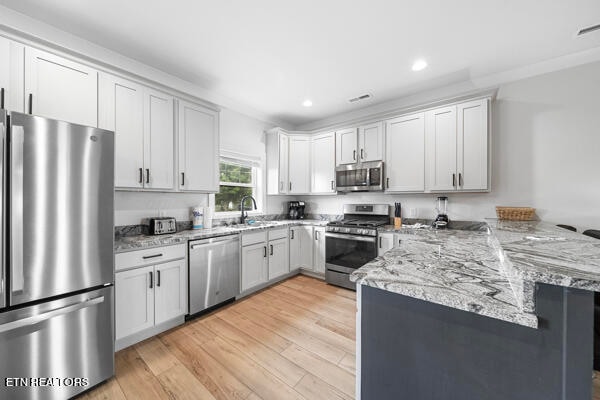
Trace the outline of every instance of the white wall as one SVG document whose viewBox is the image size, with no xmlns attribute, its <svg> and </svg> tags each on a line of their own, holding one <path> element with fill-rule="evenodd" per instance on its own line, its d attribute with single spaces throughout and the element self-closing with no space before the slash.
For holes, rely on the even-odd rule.
<svg viewBox="0 0 600 400">
<path fill-rule="evenodd" d="M 600 104 L 598 93 L 600 86 L 600 63 L 592 63 L 507 84 L 500 86 L 496 102 L 492 105 L 493 118 L 492 163 L 492 192 L 482 194 L 449 194 L 449 215 L 451 219 L 467 220 L 495 217 L 495 205 L 531 206 L 536 208 L 540 219 L 555 223 L 566 223 L 582 228 L 600 228 Z M 435 195 L 392 195 L 367 193 L 332 196 L 309 196 L 305 198 L 309 212 L 339 214 L 343 203 L 362 202 L 379 202 L 392 204 L 396 201 L 401 201 L 405 210 L 417 208 L 419 217 L 429 218 L 435 216 L 434 205 Z"/>
</svg>

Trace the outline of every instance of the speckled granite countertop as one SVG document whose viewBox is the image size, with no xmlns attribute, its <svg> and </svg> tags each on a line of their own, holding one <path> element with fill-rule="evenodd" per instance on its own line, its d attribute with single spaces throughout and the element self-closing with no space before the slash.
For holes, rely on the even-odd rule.
<svg viewBox="0 0 600 400">
<path fill-rule="evenodd" d="M 402 241 L 400 246 L 389 251 L 364 266 L 352 274 L 351 280 L 361 284 L 375 287 L 396 293 L 534 328 L 538 322 L 535 315 L 534 290 L 536 282 L 600 291 L 600 241 L 541 222 L 516 222 L 487 220 L 487 229 L 455 230 L 412 229 L 407 227 L 397 230 L 387 226 L 384 230 L 398 232 Z"/>
<path fill-rule="evenodd" d="M 325 226 L 329 221 L 317 220 L 279 220 L 266 223 L 260 223 L 244 226 L 221 226 L 209 229 L 191 230 L 186 230 L 173 234 L 152 236 L 148 235 L 140 235 L 123 237 L 115 241 L 114 246 L 115 253 L 120 253 L 148 248 L 165 246 L 185 243 L 190 240 L 202 239 L 227 235 L 255 230 L 261 230 L 287 226 L 304 225 Z"/>
</svg>

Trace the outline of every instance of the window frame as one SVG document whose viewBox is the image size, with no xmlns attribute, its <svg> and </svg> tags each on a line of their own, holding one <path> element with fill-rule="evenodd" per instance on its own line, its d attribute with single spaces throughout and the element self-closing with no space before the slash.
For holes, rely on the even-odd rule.
<svg viewBox="0 0 600 400">
<path fill-rule="evenodd" d="M 263 164 L 261 159 L 250 155 L 226 151 L 222 151 L 218 158 L 219 164 L 219 188 L 222 186 L 231 186 L 248 187 L 252 188 L 252 192 L 257 204 L 257 210 L 247 210 L 248 215 L 258 215 L 263 214 L 263 186 L 262 182 Z M 252 168 L 252 183 L 248 184 L 231 182 L 220 182 L 220 166 L 221 162 L 239 165 Z M 216 202 L 215 200 L 217 193 L 210 195 L 209 203 L 214 212 L 214 218 L 226 218 L 239 217 L 241 213 L 239 210 L 216 212 Z"/>
</svg>

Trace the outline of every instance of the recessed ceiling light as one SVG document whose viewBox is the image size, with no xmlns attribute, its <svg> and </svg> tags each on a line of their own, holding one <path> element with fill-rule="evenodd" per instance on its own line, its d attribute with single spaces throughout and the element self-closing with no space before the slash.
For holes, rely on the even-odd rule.
<svg viewBox="0 0 600 400">
<path fill-rule="evenodd" d="M 426 68 L 427 67 L 427 63 L 425 60 L 421 59 L 417 60 L 416 60 L 413 65 L 412 68 L 413 71 L 420 71 Z"/>
<path fill-rule="evenodd" d="M 303 101 L 302 105 L 305 107 L 311 107 L 313 104 L 311 100 L 309 99 L 307 99 Z"/>
</svg>

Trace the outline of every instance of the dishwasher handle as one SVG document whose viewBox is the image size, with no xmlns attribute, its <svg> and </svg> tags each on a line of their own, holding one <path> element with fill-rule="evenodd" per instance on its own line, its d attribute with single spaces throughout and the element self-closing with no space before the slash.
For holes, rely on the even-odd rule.
<svg viewBox="0 0 600 400">
<path fill-rule="evenodd" d="M 227 236 L 208 239 L 198 240 L 199 241 L 190 242 L 190 250 L 194 250 L 208 245 L 222 244 L 228 242 L 239 241 L 239 235 L 229 235 Z"/>
</svg>

